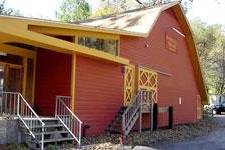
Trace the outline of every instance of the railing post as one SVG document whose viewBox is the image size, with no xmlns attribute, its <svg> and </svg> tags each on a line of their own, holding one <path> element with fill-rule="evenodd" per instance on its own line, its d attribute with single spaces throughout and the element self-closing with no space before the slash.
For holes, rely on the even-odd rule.
<svg viewBox="0 0 225 150">
<path fill-rule="evenodd" d="M 122 119 L 122 131 L 124 135 L 125 133 L 125 116 L 123 114 Z"/>
<path fill-rule="evenodd" d="M 19 96 L 21 95 L 17 94 L 17 115 L 19 115 L 20 102 L 20 97 Z"/>
<path fill-rule="evenodd" d="M 142 130 L 142 103 L 143 97 L 141 97 L 140 104 L 140 111 L 139 124 L 140 122 L 139 127 L 139 131 L 141 134 Z M 142 93 L 142 92 L 141 91 L 141 93 Z M 142 96 L 143 96 L 143 95 L 142 94 Z"/>
<path fill-rule="evenodd" d="M 58 96 L 56 96 L 55 109 L 55 118 L 57 116 L 58 108 Z"/>
<path fill-rule="evenodd" d="M 78 142 L 79 146 L 80 149 L 81 141 L 81 134 L 82 128 L 81 130 L 82 124 L 83 123 L 79 123 L 79 144 Z"/>
<path fill-rule="evenodd" d="M 44 125 L 42 123 L 42 133 L 41 137 L 42 135 L 41 140 L 41 150 L 44 150 Z"/>
<path fill-rule="evenodd" d="M 72 97 L 64 96 L 57 96 L 56 98 L 56 102 L 55 115 L 61 122 L 64 126 L 78 143 L 80 147 L 81 143 L 82 125 L 82 123 L 76 115 L 70 110 L 69 105 L 70 104 L 69 102 L 71 98 Z"/>
</svg>

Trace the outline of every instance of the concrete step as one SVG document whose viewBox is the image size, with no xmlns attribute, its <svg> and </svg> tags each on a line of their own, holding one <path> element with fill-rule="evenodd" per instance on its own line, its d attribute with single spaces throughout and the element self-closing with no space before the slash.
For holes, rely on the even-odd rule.
<svg viewBox="0 0 225 150">
<path fill-rule="evenodd" d="M 49 124 L 48 126 L 48 124 L 43 127 L 48 128 L 52 128 L 63 127 L 63 124 Z M 37 126 L 33 126 L 32 129 L 37 128 L 42 128 L 42 125 L 35 125 Z M 21 126 L 25 128 L 25 126 L 23 125 Z"/>
<path fill-rule="evenodd" d="M 54 131 L 44 132 L 44 135 L 59 134 L 64 134 L 68 133 L 69 135 L 69 132 L 65 130 L 60 130 L 62 131 Z M 37 136 L 41 136 L 42 134 L 42 132 L 34 132 L 34 135 Z M 31 134 L 27 132 L 24 134 L 29 135 Z"/>
<path fill-rule="evenodd" d="M 71 137 L 66 137 L 64 138 L 50 139 L 48 139 L 44 140 L 44 143 L 48 143 L 59 142 L 71 141 L 75 139 Z M 41 140 L 37 141 L 40 143 L 41 143 Z"/>
</svg>

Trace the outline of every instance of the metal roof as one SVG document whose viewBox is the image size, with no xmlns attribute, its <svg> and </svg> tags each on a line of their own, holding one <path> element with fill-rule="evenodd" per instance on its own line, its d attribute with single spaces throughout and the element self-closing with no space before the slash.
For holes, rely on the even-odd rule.
<svg viewBox="0 0 225 150">
<path fill-rule="evenodd" d="M 128 11 L 123 13 L 110 15 L 111 16 L 99 17 L 100 18 L 86 20 L 82 22 L 76 22 L 75 24 L 83 25 L 88 26 L 99 28 L 105 28 L 119 30 L 136 33 L 139 34 L 145 34 L 143 35 L 149 34 L 150 30 L 154 25 L 162 11 L 172 7 L 173 6 L 178 4 L 178 2 L 175 2 L 171 3 L 165 4 L 158 6 L 152 7 L 139 9 Z"/>
</svg>

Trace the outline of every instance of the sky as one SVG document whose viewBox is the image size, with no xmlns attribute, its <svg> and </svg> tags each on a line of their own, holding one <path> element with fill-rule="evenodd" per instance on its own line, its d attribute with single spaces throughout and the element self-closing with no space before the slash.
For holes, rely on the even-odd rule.
<svg viewBox="0 0 225 150">
<path fill-rule="evenodd" d="M 9 8 L 13 8 L 19 10 L 23 15 L 28 17 L 43 18 L 49 19 L 56 20 L 55 14 L 56 10 L 58 10 L 63 0 L 6 0 L 6 6 Z M 209 24 L 220 24 L 225 25 L 225 0 L 194 0 L 192 8 L 188 11 L 187 17 L 190 19 L 199 18 L 205 22 Z M 98 6 L 100 2 L 99 1 L 101 0 L 88 0 L 92 8 L 92 10 L 95 10 Z"/>
</svg>

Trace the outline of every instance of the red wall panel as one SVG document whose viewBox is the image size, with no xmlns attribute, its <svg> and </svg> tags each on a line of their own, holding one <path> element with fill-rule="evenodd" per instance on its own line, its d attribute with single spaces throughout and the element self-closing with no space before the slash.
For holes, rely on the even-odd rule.
<svg viewBox="0 0 225 150">
<path fill-rule="evenodd" d="M 59 53 L 51 51 L 46 50 L 38 49 L 37 54 L 36 78 L 35 99 L 35 106 L 37 111 L 40 115 L 44 115 L 48 116 L 50 115 L 54 115 L 55 107 L 55 96 L 58 95 L 66 95 L 66 96 L 70 95 L 70 91 L 71 69 L 71 56 L 67 54 Z"/>
<path fill-rule="evenodd" d="M 131 60 L 131 63 L 137 65 L 142 65 L 151 68 L 155 69 L 171 74 L 171 76 L 164 75 L 162 74 L 158 74 L 158 100 L 159 106 L 174 106 L 174 118 L 176 124 L 191 122 L 196 121 L 196 112 L 197 108 L 196 104 L 196 96 L 198 93 L 198 91 L 195 80 L 191 60 L 189 56 L 188 49 L 185 39 L 171 29 L 174 27 L 181 31 L 182 31 L 175 17 L 175 16 L 171 10 L 167 10 L 161 14 L 153 29 L 148 38 L 142 38 L 134 37 L 122 36 L 120 41 L 121 45 L 121 55 Z M 166 33 L 168 33 L 177 40 L 178 44 L 177 52 L 173 52 L 167 49 L 165 45 L 165 37 Z M 165 126 L 167 123 L 167 114 L 160 114 L 159 118 L 159 122 L 161 126 Z M 149 127 L 148 115 L 143 122 Z M 182 99 L 182 104 L 179 104 L 178 98 L 181 97 Z M 148 43 L 149 47 L 145 46 Z"/>
<path fill-rule="evenodd" d="M 81 56 L 77 56 L 76 71 L 76 93 L 75 108 L 75 112 L 84 123 L 85 125 L 89 125 L 91 127 L 87 131 L 87 135 L 93 135 L 102 134 L 117 112 L 121 106 L 123 101 L 123 74 L 120 65 L 112 64 L 86 58 Z"/>
</svg>

